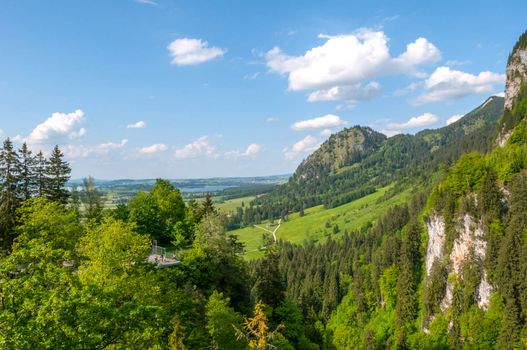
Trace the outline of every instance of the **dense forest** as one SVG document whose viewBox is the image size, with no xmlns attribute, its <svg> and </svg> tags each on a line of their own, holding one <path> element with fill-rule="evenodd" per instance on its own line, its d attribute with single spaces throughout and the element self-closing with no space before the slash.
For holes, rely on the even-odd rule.
<svg viewBox="0 0 527 350">
<path fill-rule="evenodd" d="M 24 143 L 18 151 L 8 138 L 0 149 L 0 348 L 11 349 L 443 349 L 527 349 L 527 75 L 509 65 L 506 79 L 521 76 L 522 86 L 513 93 L 507 88 L 505 100 L 493 97 L 458 122 L 439 130 L 426 130 L 414 136 L 402 135 L 387 139 L 369 128 L 353 127 L 331 137 L 327 144 L 303 163 L 287 185 L 259 198 L 249 208 L 262 218 L 284 215 L 320 203 L 329 207 L 351 201 L 388 183 L 419 188 L 408 203 L 392 207 L 372 225 L 344 233 L 341 239 L 303 246 L 268 240 L 264 257 L 250 262 L 243 259 L 244 245 L 225 229 L 234 220 L 218 213 L 209 195 L 203 202 L 184 201 L 179 190 L 166 180 L 158 179 L 150 190 L 138 192 L 128 203 L 106 210 L 92 178 L 86 178 L 80 188 L 66 188 L 71 169 L 58 146 L 47 157 L 41 152 L 34 155 Z M 176 248 L 177 263 L 168 267 L 151 258 L 153 241 Z M 527 31 L 509 56 L 509 64 L 527 53 Z M 281 203 L 293 191 L 299 195 Z"/>
</svg>

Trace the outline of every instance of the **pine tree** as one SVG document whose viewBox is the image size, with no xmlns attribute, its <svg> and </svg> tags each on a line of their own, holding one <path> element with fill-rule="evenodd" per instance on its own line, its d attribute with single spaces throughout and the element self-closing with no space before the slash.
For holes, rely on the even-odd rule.
<svg viewBox="0 0 527 350">
<path fill-rule="evenodd" d="M 20 174 L 20 192 L 23 200 L 27 200 L 31 198 L 35 192 L 37 181 L 35 176 L 35 172 L 36 160 L 31 151 L 28 147 L 25 141 L 19 151 L 19 156 L 20 160 L 18 173 Z"/>
<path fill-rule="evenodd" d="M 4 249 L 9 249 L 12 241 L 12 230 L 15 225 L 16 219 L 16 210 L 20 202 L 19 184 L 20 176 L 18 172 L 19 168 L 19 160 L 18 155 L 14 149 L 12 143 L 9 138 L 4 141 L 3 146 L 0 150 L 0 236 Z"/>
<path fill-rule="evenodd" d="M 47 192 L 48 184 L 48 179 L 46 173 L 47 161 L 42 152 L 43 151 L 39 151 L 35 158 L 35 167 L 34 171 L 35 183 L 35 193 L 37 197 L 45 197 Z"/>
<path fill-rule="evenodd" d="M 45 170 L 47 180 L 46 182 L 50 185 L 46 189 L 46 197 L 51 200 L 61 203 L 66 204 L 69 194 L 65 186 L 70 177 L 71 169 L 68 163 L 63 160 L 64 155 L 57 145 L 55 146 L 52 152 Z"/>
<path fill-rule="evenodd" d="M 260 260 L 258 266 L 256 267 L 257 275 L 258 276 L 253 287 L 253 292 L 255 295 L 255 299 L 261 300 L 266 304 L 272 307 L 277 307 L 283 301 L 285 294 L 285 285 L 282 274 L 279 268 L 279 254 L 276 248 L 276 245 L 269 245 L 264 259 Z"/>
<path fill-rule="evenodd" d="M 207 214 L 215 213 L 216 211 L 215 207 L 214 206 L 211 193 L 207 192 L 205 198 L 205 199 L 202 203 L 202 215 L 204 216 Z"/>
</svg>

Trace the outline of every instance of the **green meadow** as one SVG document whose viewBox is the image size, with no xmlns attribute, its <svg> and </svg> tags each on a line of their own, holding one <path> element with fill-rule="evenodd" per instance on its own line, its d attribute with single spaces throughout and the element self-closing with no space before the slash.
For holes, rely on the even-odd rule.
<svg viewBox="0 0 527 350">
<path fill-rule="evenodd" d="M 278 239 L 298 244 L 304 244 L 326 240 L 330 236 L 334 238 L 340 237 L 345 230 L 352 231 L 373 223 L 393 205 L 402 204 L 410 198 L 411 190 L 404 191 L 388 198 L 384 197 L 392 186 L 387 186 L 374 193 L 336 208 L 326 209 L 321 205 L 306 209 L 303 218 L 297 213 L 291 214 L 278 230 L 276 234 Z M 240 229 L 229 231 L 230 235 L 236 235 L 245 245 L 247 253 L 246 258 L 251 259 L 263 256 L 262 244 L 265 231 L 257 227 L 250 226 Z M 259 225 L 272 231 L 276 226 L 276 222 L 271 223 L 266 221 Z"/>
</svg>

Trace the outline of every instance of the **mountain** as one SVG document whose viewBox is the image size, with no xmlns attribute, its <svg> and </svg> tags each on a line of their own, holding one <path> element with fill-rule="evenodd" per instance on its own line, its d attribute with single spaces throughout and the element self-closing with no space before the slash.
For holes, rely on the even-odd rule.
<svg viewBox="0 0 527 350">
<path fill-rule="evenodd" d="M 493 96 L 456 122 L 438 129 L 421 131 L 415 135 L 403 134 L 389 138 L 367 127 L 356 126 L 345 129 L 333 135 L 306 159 L 302 162 L 288 182 L 268 194 L 261 196 L 254 201 L 252 211 L 259 211 L 259 219 L 274 218 L 308 207 L 323 204 L 327 207 L 335 207 L 359 198 L 391 183 L 428 182 L 431 174 L 435 173 L 442 165 L 449 165 L 456 161 L 463 153 L 472 151 L 485 152 L 489 151 L 495 142 L 497 122 L 503 113 L 504 98 Z"/>
<path fill-rule="evenodd" d="M 500 121 L 500 133 L 498 139 L 499 144 L 503 146 L 511 134 L 513 128 L 519 121 L 523 119 L 527 110 L 527 101 L 525 97 L 527 94 L 527 84 L 525 78 L 527 75 L 527 35 L 523 34 L 517 42 L 509 56 L 506 71 L 505 102 L 504 104 L 505 108 L 503 116 Z"/>
<path fill-rule="evenodd" d="M 527 349 L 527 89 L 527 70 L 522 66 L 527 55 L 527 31 L 520 38 L 509 58 L 505 99 L 492 98 L 458 122 L 441 129 L 424 131 L 411 138 L 405 134 L 399 138 L 427 146 L 405 153 L 426 157 L 434 169 L 438 163 L 447 168 L 439 173 L 425 172 L 437 180 L 428 186 L 412 187 L 416 190 L 414 198 L 406 204 L 393 207 L 370 228 L 354 231 L 338 240 L 329 238 L 325 243 L 303 247 L 284 243 L 278 259 L 287 285 L 286 297 L 303 309 L 307 324 L 322 323 L 325 349 Z M 506 104 L 500 120 L 488 108 L 501 109 Z M 375 156 L 388 146 L 395 137 L 387 140 Z M 407 188 L 411 181 L 408 177 L 401 185 Z M 450 164 L 442 161 L 459 158 Z M 482 145 L 475 147 L 478 138 Z M 413 173 L 407 168 L 405 174 Z"/>
</svg>

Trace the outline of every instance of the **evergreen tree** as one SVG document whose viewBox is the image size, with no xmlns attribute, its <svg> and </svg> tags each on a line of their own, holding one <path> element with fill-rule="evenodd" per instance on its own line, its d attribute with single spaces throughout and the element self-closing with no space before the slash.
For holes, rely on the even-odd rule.
<svg viewBox="0 0 527 350">
<path fill-rule="evenodd" d="M 45 170 L 46 177 L 47 177 L 46 183 L 50 185 L 46 189 L 46 197 L 50 200 L 65 204 L 69 196 L 69 193 L 65 186 L 70 177 L 71 169 L 68 163 L 63 160 L 64 155 L 57 145 L 55 146 L 52 152 Z"/>
<path fill-rule="evenodd" d="M 216 210 L 213 203 L 212 196 L 210 192 L 207 192 L 205 198 L 205 199 L 202 203 L 202 216 L 204 216 L 208 214 L 214 213 L 217 211 Z"/>
<path fill-rule="evenodd" d="M 42 152 L 43 151 L 39 151 L 35 158 L 35 167 L 34 172 L 35 182 L 35 191 L 37 197 L 45 197 L 47 192 L 48 184 L 48 180 L 46 172 L 47 165 L 47 161 Z"/>
<path fill-rule="evenodd" d="M 20 180 L 19 167 L 19 158 L 13 147 L 13 145 L 9 138 L 4 141 L 3 146 L 0 150 L 0 236 L 4 249 L 9 249 L 12 242 L 12 230 L 15 225 L 16 219 L 16 210 L 20 202 L 19 182 Z"/>
<path fill-rule="evenodd" d="M 19 151 L 19 167 L 18 172 L 20 176 L 20 184 L 19 182 L 20 193 L 23 200 L 27 200 L 31 198 L 35 191 L 36 182 L 35 173 L 35 165 L 36 161 L 34 157 L 26 144 L 25 141 Z"/>
<path fill-rule="evenodd" d="M 279 254 L 276 245 L 270 245 L 267 250 L 265 258 L 261 260 L 256 268 L 256 275 L 257 277 L 253 289 L 253 293 L 256 299 L 260 300 L 271 307 L 276 307 L 281 304 L 284 298 L 285 288 L 283 277 L 279 268 Z"/>
</svg>

